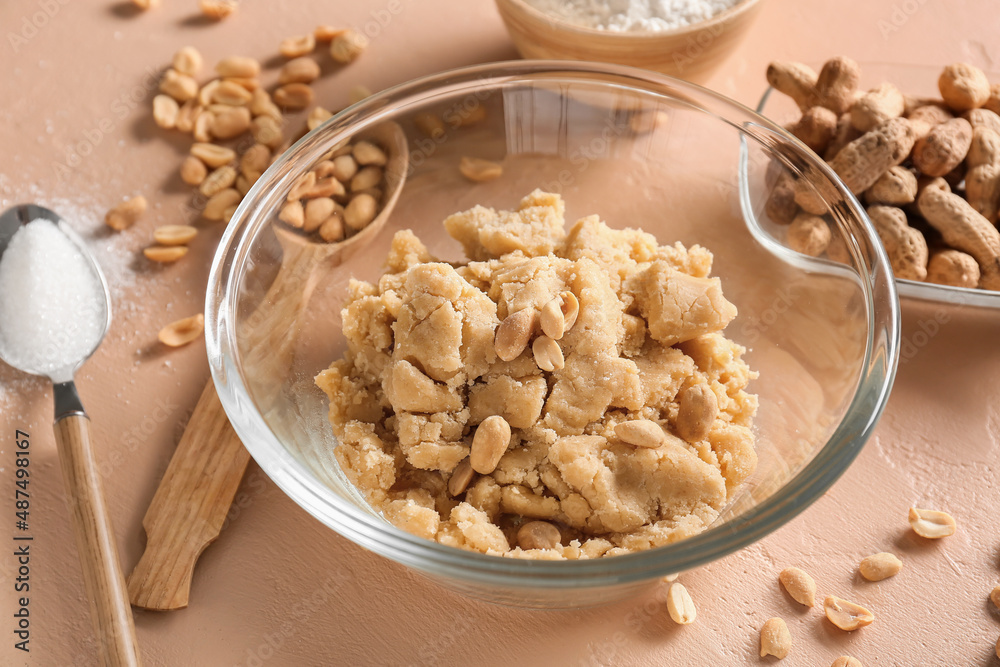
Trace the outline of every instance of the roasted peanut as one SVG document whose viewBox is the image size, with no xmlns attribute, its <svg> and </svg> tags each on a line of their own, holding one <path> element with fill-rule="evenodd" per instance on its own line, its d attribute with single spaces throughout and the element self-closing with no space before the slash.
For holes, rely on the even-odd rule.
<svg viewBox="0 0 1000 667">
<path fill-rule="evenodd" d="M 308 86 L 302 83 L 287 83 L 276 89 L 273 96 L 273 100 L 276 105 L 281 108 L 293 110 L 298 110 L 306 108 L 313 100 L 314 95 L 312 89 Z"/>
<path fill-rule="evenodd" d="M 210 130 L 214 137 L 224 140 L 236 137 L 244 133 L 250 129 L 251 123 L 251 116 L 249 110 L 244 107 L 232 107 L 220 113 L 213 114 Z"/>
<path fill-rule="evenodd" d="M 215 168 L 230 164 L 236 159 L 236 153 L 232 149 L 205 142 L 193 143 L 190 149 L 190 154 L 202 162 L 209 167 Z"/>
<path fill-rule="evenodd" d="M 953 535 L 956 529 L 956 523 L 953 517 L 944 512 L 911 507 L 909 511 L 909 521 L 913 531 L 922 537 L 930 539 L 938 539 Z"/>
<path fill-rule="evenodd" d="M 189 244 L 196 236 L 198 232 L 197 228 L 187 225 L 165 225 L 159 227 L 154 230 L 154 240 L 159 244 L 164 246 L 185 245 Z"/>
<path fill-rule="evenodd" d="M 352 192 L 357 192 L 369 189 L 376 186 L 382 181 L 383 175 L 382 169 L 376 166 L 368 166 L 359 170 L 350 181 L 350 188 Z"/>
<path fill-rule="evenodd" d="M 219 61 L 216 65 L 215 69 L 219 76 L 223 78 L 255 78 L 259 77 L 260 71 L 260 65 L 258 61 L 250 57 L 236 56 L 229 56 Z"/>
<path fill-rule="evenodd" d="M 442 137 L 445 133 L 445 126 L 443 121 L 439 115 L 428 112 L 422 112 L 415 115 L 413 120 L 416 127 L 429 138 L 436 139 Z"/>
<path fill-rule="evenodd" d="M 350 183 L 353 178 L 358 172 L 358 165 L 352 155 L 343 155 L 335 158 L 332 161 L 333 168 L 331 174 L 343 183 Z"/>
<path fill-rule="evenodd" d="M 561 297 L 555 297 L 547 302 L 541 309 L 539 315 L 539 324 L 544 334 L 551 339 L 556 340 L 560 340 L 564 335 L 566 328 L 566 320 L 562 310 L 562 301 Z"/>
<path fill-rule="evenodd" d="M 201 215 L 207 220 L 215 221 L 224 220 L 226 210 L 230 207 L 238 204 L 241 199 L 240 193 L 234 188 L 228 187 L 217 192 L 208 199 Z"/>
<path fill-rule="evenodd" d="M 324 108 L 316 106 L 312 109 L 307 117 L 307 128 L 311 131 L 333 116 L 332 112 Z"/>
<path fill-rule="evenodd" d="M 562 351 L 558 343 L 548 336 L 543 335 L 536 338 L 532 345 L 533 356 L 537 366 L 544 371 L 550 372 L 564 368 L 565 363 Z"/>
<path fill-rule="evenodd" d="M 199 187 L 199 192 L 207 197 L 211 197 L 219 192 L 232 186 L 235 182 L 237 173 L 235 168 L 230 165 L 225 165 L 216 169 L 209 174 Z"/>
<path fill-rule="evenodd" d="M 829 621 L 842 630 L 853 631 L 872 623 L 875 619 L 872 613 L 860 605 L 829 595 L 824 601 L 824 612 Z"/>
<path fill-rule="evenodd" d="M 164 129 L 171 129 L 175 127 L 179 113 L 180 107 L 177 101 L 171 96 L 164 94 L 157 94 L 153 100 L 153 114 L 154 122 L 160 127 Z"/>
<path fill-rule="evenodd" d="M 306 84 L 310 83 L 319 77 L 320 73 L 320 68 L 317 62 L 312 58 L 305 56 L 288 61 L 282 68 L 279 74 L 279 84 L 299 83 Z"/>
<path fill-rule="evenodd" d="M 286 58 L 297 58 L 311 53 L 315 49 L 316 43 L 316 38 L 314 33 L 286 38 L 279 43 L 279 53 Z"/>
<path fill-rule="evenodd" d="M 263 144 L 273 150 L 277 149 L 281 144 L 283 140 L 283 136 L 280 123 L 273 117 L 269 115 L 259 115 L 254 118 L 251 123 L 251 133 L 257 143 Z"/>
<path fill-rule="evenodd" d="M 789 653 L 791 646 L 791 635 L 784 620 L 778 617 L 774 617 L 767 620 L 763 626 L 760 633 L 760 656 L 765 657 L 769 655 L 774 656 L 779 659 L 785 658 Z"/>
<path fill-rule="evenodd" d="M 476 428 L 471 447 L 469 459 L 472 469 L 481 474 L 489 474 L 493 472 L 509 445 L 511 437 L 511 430 L 509 424 L 502 417 L 494 415 L 487 418 Z"/>
<path fill-rule="evenodd" d="M 636 447 L 651 448 L 657 448 L 666 442 L 666 436 L 662 427 L 655 422 L 647 419 L 635 419 L 618 423 L 614 428 L 615 436 L 623 442 Z"/>
<path fill-rule="evenodd" d="M 330 53 L 333 60 L 341 64 L 347 64 L 352 62 L 359 57 L 368 45 L 368 39 L 362 34 L 352 29 L 347 29 L 333 37 L 330 48 Z"/>
<path fill-rule="evenodd" d="M 334 214 L 323 223 L 319 230 L 319 234 L 322 239 L 327 242 L 338 242 L 344 238 L 344 227 L 341 214 Z"/>
<path fill-rule="evenodd" d="M 353 145 L 352 154 L 358 165 L 365 166 L 373 165 L 383 167 L 387 162 L 388 158 L 383 150 L 374 144 L 368 141 L 360 141 Z"/>
<path fill-rule="evenodd" d="M 238 5 L 236 0 L 199 0 L 199 8 L 202 14 L 210 19 L 221 20 L 227 17 L 236 11 Z"/>
<path fill-rule="evenodd" d="M 313 34 L 317 42 L 330 42 L 338 35 L 345 31 L 343 29 L 328 25 L 321 25 L 316 27 Z"/>
<path fill-rule="evenodd" d="M 252 93 L 241 85 L 231 80 L 223 80 L 211 91 L 211 100 L 213 103 L 222 104 L 233 106 L 242 106 L 248 104 L 252 98 Z"/>
<path fill-rule="evenodd" d="M 184 160 L 181 165 L 180 174 L 182 181 L 189 185 L 196 186 L 200 185 L 205 179 L 208 172 L 205 164 L 195 156 L 189 155 Z"/>
<path fill-rule="evenodd" d="M 517 532 L 517 543 L 520 548 L 525 550 L 540 549 L 552 549 L 561 543 L 561 535 L 557 527 L 547 521 L 531 521 L 522 525 Z"/>
<path fill-rule="evenodd" d="M 318 230 L 321 225 L 333 214 L 336 208 L 335 202 L 330 197 L 320 197 L 306 201 L 304 209 L 304 221 L 303 230 L 308 233 Z"/>
<path fill-rule="evenodd" d="M 255 144 L 245 151 L 240 160 L 240 172 L 247 178 L 254 182 L 266 170 L 270 163 L 271 157 L 271 150 L 264 144 Z"/>
<path fill-rule="evenodd" d="M 167 247 L 161 246 L 154 246 L 143 249 L 143 253 L 146 258 L 157 263 L 171 263 L 177 261 L 187 254 L 188 250 L 187 246 L 171 246 Z"/>
<path fill-rule="evenodd" d="M 166 70 L 159 84 L 159 90 L 168 95 L 178 102 L 183 103 L 195 97 L 198 93 L 198 86 L 196 80 L 171 68 Z"/>
<path fill-rule="evenodd" d="M 463 176 L 470 181 L 475 182 L 487 182 L 499 178 L 503 172 L 502 164 L 479 158 L 464 156 L 460 159 L 459 169 Z"/>
<path fill-rule="evenodd" d="M 464 493 L 475 474 L 468 456 L 457 465 L 448 481 L 448 491 L 451 496 L 455 497 Z"/>
<path fill-rule="evenodd" d="M 866 580 L 873 581 L 880 581 L 898 574 L 902 568 L 902 561 L 892 553 L 882 552 L 867 557 L 862 560 L 859 565 L 859 571 Z"/>
<path fill-rule="evenodd" d="M 182 74 L 192 77 L 196 77 L 200 72 L 203 66 L 203 59 L 199 51 L 194 46 L 185 46 L 176 52 L 173 58 L 172 65 L 173 69 Z"/>
<path fill-rule="evenodd" d="M 304 208 L 300 201 L 288 201 L 281 210 L 278 217 L 281 221 L 294 228 L 300 229 L 304 227 Z"/>
<path fill-rule="evenodd" d="M 204 316 L 200 313 L 196 315 L 178 320 L 162 328 L 158 334 L 158 340 L 163 344 L 172 347 L 178 347 L 190 343 L 200 336 L 204 330 Z"/>
<path fill-rule="evenodd" d="M 693 601 L 687 589 L 681 583 L 673 583 L 668 591 L 667 598 L 667 606 L 668 612 L 672 620 L 678 624 L 684 625 L 693 623 L 696 619 L 696 609 Z"/>
<path fill-rule="evenodd" d="M 808 607 L 813 607 L 815 604 L 816 584 L 813 578 L 807 572 L 795 567 L 787 567 L 779 573 L 779 581 L 791 597 L 798 603 Z"/>
<path fill-rule="evenodd" d="M 351 228 L 355 230 L 360 230 L 367 226 L 375 217 L 377 210 L 377 203 L 374 197 L 366 193 L 355 195 L 345 208 L 344 216 L 344 222 Z"/>
<path fill-rule="evenodd" d="M 140 195 L 121 202 L 106 213 L 105 218 L 105 224 L 109 227 L 117 231 L 121 231 L 128 228 L 137 221 L 145 212 L 147 208 L 147 203 L 146 198 Z"/>
<path fill-rule="evenodd" d="M 862 663 L 855 658 L 848 656 L 841 656 L 834 660 L 831 667 L 863 667 Z"/>
<path fill-rule="evenodd" d="M 526 348 L 535 328 L 537 320 L 537 310 L 529 307 L 508 315 L 500 324 L 496 331 L 494 345 L 497 356 L 504 361 L 510 361 L 518 357 Z"/>
</svg>

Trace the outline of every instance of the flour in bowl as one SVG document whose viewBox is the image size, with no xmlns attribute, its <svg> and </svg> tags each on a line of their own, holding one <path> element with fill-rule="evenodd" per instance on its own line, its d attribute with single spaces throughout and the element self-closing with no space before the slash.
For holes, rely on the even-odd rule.
<svg viewBox="0 0 1000 667">
<path fill-rule="evenodd" d="M 549 15 L 578 26 L 611 31 L 667 31 L 706 21 L 737 4 L 742 0 L 525 0 L 528 4 Z"/>
</svg>

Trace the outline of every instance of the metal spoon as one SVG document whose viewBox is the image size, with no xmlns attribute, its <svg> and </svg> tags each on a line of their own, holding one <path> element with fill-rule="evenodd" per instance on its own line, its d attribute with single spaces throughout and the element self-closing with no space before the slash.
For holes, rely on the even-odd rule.
<svg viewBox="0 0 1000 667">
<path fill-rule="evenodd" d="M 110 320 L 110 299 L 105 279 L 83 242 L 54 211 L 30 204 L 13 207 L 0 215 L 0 260 L 20 227 L 38 219 L 47 219 L 72 241 L 85 259 L 102 287 L 103 299 L 91 305 L 103 318 L 103 326 L 86 353 L 60 368 L 35 366 L 11 348 L 3 333 L 5 324 L 0 321 L 0 358 L 27 373 L 49 377 L 53 382 L 55 405 L 54 431 L 67 491 L 67 501 L 72 514 L 84 579 L 91 605 L 91 613 L 98 639 L 101 663 L 112 667 L 140 665 L 133 619 L 120 566 L 114 535 L 109 518 L 91 439 L 91 425 L 73 383 L 74 373 L 95 350 L 106 333 Z"/>
</svg>

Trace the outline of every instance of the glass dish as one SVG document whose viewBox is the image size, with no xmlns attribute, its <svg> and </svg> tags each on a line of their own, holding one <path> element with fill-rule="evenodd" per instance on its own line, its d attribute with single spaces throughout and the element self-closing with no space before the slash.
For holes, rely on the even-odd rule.
<svg viewBox="0 0 1000 667">
<path fill-rule="evenodd" d="M 886 402 L 895 371 L 899 342 L 898 302 L 887 260 L 861 209 L 828 168 L 780 128 L 742 106 L 702 88 L 652 72 L 618 66 L 560 61 L 525 61 L 477 66 L 431 76 L 379 93 L 346 110 L 306 136 L 274 163 L 243 201 L 225 233 L 211 270 L 206 307 L 208 355 L 219 396 L 237 433 L 263 470 L 300 506 L 341 535 L 374 552 L 408 566 L 462 593 L 502 604 L 554 608 L 604 603 L 633 594 L 664 575 L 697 567 L 759 540 L 809 506 L 844 472 L 866 442 Z M 410 227 L 443 260 L 462 259 L 460 245 L 445 235 L 441 223 L 447 215 L 479 204 L 509 209 L 536 186 L 556 191 L 565 197 L 568 222 L 596 212 L 612 227 L 640 226 L 664 243 L 700 244 L 712 250 L 727 298 L 740 308 L 726 335 L 749 348 L 745 358 L 761 375 L 749 388 L 761 399 L 756 422 L 758 467 L 712 527 L 695 537 L 645 552 L 603 559 L 551 562 L 494 557 L 446 547 L 396 529 L 368 506 L 337 466 L 326 398 L 313 384 L 314 375 L 343 354 L 340 312 L 349 278 L 378 279 L 393 232 Z M 407 138 L 408 162 L 392 215 L 361 242 L 319 260 L 280 239 L 276 217 L 296 179 L 343 139 L 383 130 L 396 127 Z M 774 172 L 808 166 L 826 179 L 837 232 L 846 239 L 851 261 L 832 273 L 778 254 L 748 231 L 745 213 L 761 218 Z M 471 184 L 460 176 L 456 165 L 464 154 L 504 161 L 503 176 L 488 183 Z M 448 120 L 445 133 L 431 138 L 416 130 L 414 117 L 429 111 Z M 475 118 L 484 110 L 484 121 L 460 128 L 458 118 Z"/>
<path fill-rule="evenodd" d="M 904 94 L 915 96 L 940 97 L 936 83 L 942 67 L 881 63 L 860 63 L 862 76 L 861 89 L 867 89 L 883 82 L 894 83 Z M 1000 308 L 1000 292 L 987 290 L 931 284 L 907 279 L 895 279 L 897 290 L 900 298 L 988 308 Z M 755 109 L 758 113 L 778 123 L 792 122 L 798 118 L 799 110 L 790 98 L 768 87 Z M 770 235 L 778 244 L 783 245 L 774 234 L 775 230 L 758 221 L 747 219 L 755 234 Z M 1000 79 L 1000 75 L 988 74 L 991 81 Z"/>
</svg>

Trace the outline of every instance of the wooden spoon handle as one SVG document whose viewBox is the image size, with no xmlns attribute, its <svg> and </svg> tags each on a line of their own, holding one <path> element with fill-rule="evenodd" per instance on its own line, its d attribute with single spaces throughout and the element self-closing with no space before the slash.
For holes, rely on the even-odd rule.
<svg viewBox="0 0 1000 667">
<path fill-rule="evenodd" d="M 103 489 L 91 442 L 90 420 L 83 414 L 76 413 L 62 417 L 55 422 L 54 429 L 79 551 L 85 584 L 90 601 L 92 618 L 100 645 L 101 664 L 114 667 L 140 665 L 134 622 L 126 593 L 125 583 L 121 572 L 116 544 L 103 493 Z"/>
<path fill-rule="evenodd" d="M 229 423 L 213 384 L 210 380 L 203 392 L 142 522 L 148 538 L 146 549 L 128 579 L 128 594 L 134 606 L 156 610 L 182 609 L 188 604 L 192 575 L 197 559 L 205 548 L 218 537 L 249 460 L 249 455 Z"/>
</svg>

